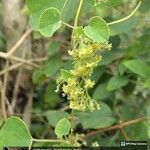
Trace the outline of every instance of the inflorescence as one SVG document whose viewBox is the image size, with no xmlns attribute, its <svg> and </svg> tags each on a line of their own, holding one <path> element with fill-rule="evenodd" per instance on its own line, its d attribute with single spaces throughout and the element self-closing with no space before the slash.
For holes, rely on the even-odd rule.
<svg viewBox="0 0 150 150">
<path fill-rule="evenodd" d="M 91 76 L 95 67 L 97 66 L 102 59 L 102 56 L 99 54 L 105 49 L 110 49 L 111 47 L 112 46 L 107 43 L 99 43 L 93 42 L 90 40 L 86 38 L 85 39 L 84 41 L 82 38 L 82 42 L 78 42 L 76 48 L 73 49 L 68 51 L 69 54 L 73 59 L 74 68 L 68 72 L 71 74 L 70 79 L 69 77 L 67 81 L 63 81 L 63 78 L 59 79 L 59 88 L 61 84 L 63 95 L 63 96 L 67 96 L 67 98 L 70 102 L 70 108 L 75 110 L 82 111 L 88 109 L 91 111 L 93 111 L 97 109 L 100 109 L 100 107 L 96 100 L 94 100 L 89 96 L 88 91 L 88 90 L 94 86 L 95 82 L 90 79 Z"/>
</svg>

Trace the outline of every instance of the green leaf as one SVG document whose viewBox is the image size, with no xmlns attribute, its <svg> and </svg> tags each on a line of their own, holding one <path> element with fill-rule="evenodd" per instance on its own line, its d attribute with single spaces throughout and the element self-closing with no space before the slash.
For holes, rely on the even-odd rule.
<svg viewBox="0 0 150 150">
<path fill-rule="evenodd" d="M 72 76 L 72 75 L 69 71 L 61 69 L 61 76 L 63 79 L 63 80 L 67 82 L 69 78 L 73 77 Z"/>
<path fill-rule="evenodd" d="M 105 104 L 104 103 L 100 103 L 101 110 L 100 108 L 100 110 L 96 110 L 92 112 L 87 111 L 83 112 L 75 112 L 74 114 L 77 119 L 75 122 L 75 124 L 82 123 L 82 124 L 85 129 L 89 129 L 89 128 L 93 129 L 97 129 L 107 127 L 112 125 L 115 121 L 114 117 L 112 117 L 112 112 L 110 108 Z"/>
<path fill-rule="evenodd" d="M 66 118 L 70 115 L 66 112 L 62 111 L 49 110 L 51 111 L 47 111 L 46 114 L 49 124 L 55 127 L 59 120 L 65 118 Z"/>
<path fill-rule="evenodd" d="M 136 40 L 131 46 L 127 49 L 130 56 L 137 57 L 140 55 L 143 55 L 145 53 L 144 57 L 145 55 L 144 60 L 146 60 L 148 56 L 149 59 L 149 55 L 146 55 L 146 53 L 149 53 L 150 47 L 150 41 L 149 43 L 150 39 L 150 35 L 148 32 L 145 36 L 145 34 L 137 39 Z"/>
<path fill-rule="evenodd" d="M 65 0 L 58 1 L 54 0 L 36 0 L 36 3 L 35 0 L 27 0 L 27 5 L 31 14 L 30 17 L 30 23 L 31 27 L 35 30 L 38 30 L 39 28 L 39 19 L 42 13 L 47 9 L 51 7 L 53 7 L 59 9 L 61 12 L 61 9 L 63 6 L 65 2 Z"/>
<path fill-rule="evenodd" d="M 61 45 L 61 43 L 57 41 L 52 41 L 48 46 L 48 48 L 46 49 L 49 56 L 53 55 L 59 52 Z"/>
<path fill-rule="evenodd" d="M 69 120 L 65 118 L 61 119 L 57 124 L 55 130 L 55 134 L 59 137 L 61 137 L 65 135 L 69 134 L 69 132 L 71 128 Z"/>
<path fill-rule="evenodd" d="M 150 88 L 150 78 L 149 78 L 145 80 L 144 83 L 144 87 L 146 88 Z"/>
<path fill-rule="evenodd" d="M 128 82 L 128 81 L 124 76 L 118 75 L 113 76 L 111 79 L 110 79 L 108 83 L 107 88 L 108 91 L 112 91 L 120 88 L 123 86 L 125 86 Z"/>
<path fill-rule="evenodd" d="M 32 138 L 30 134 L 28 129 L 25 124 L 20 118 L 16 117 L 10 117 L 10 119 L 9 117 L 3 126 L 0 131 L 0 147 L 6 146 L 19 147 L 29 147 L 30 143 L 31 145 L 32 139 Z"/>
<path fill-rule="evenodd" d="M 43 70 L 36 70 L 33 72 L 32 79 L 32 80 L 34 84 L 38 84 L 42 82 L 42 81 L 46 79 L 46 78 L 45 74 Z"/>
<path fill-rule="evenodd" d="M 61 12 L 61 17 L 62 21 L 67 22 L 68 22 L 72 19 L 74 19 L 76 13 L 80 0 L 36 0 L 36 3 L 35 0 L 27 0 L 27 5 L 31 15 L 30 16 L 30 24 L 33 29 L 37 31 L 39 30 L 38 25 L 39 19 L 41 14 L 47 9 L 51 7 L 53 7 L 57 9 Z M 86 0 L 85 2 L 84 0 L 83 6 L 81 12 L 81 13 L 85 15 L 88 12 L 92 10 L 94 4 L 94 0 Z"/>
<path fill-rule="evenodd" d="M 91 79 L 93 82 L 94 80 L 96 84 L 97 83 L 102 75 L 103 75 L 104 71 L 104 67 L 100 66 L 97 66 L 94 70 L 93 74 L 91 75 Z"/>
<path fill-rule="evenodd" d="M 117 114 L 119 114 L 120 121 L 121 120 L 132 120 L 132 118 L 134 118 L 133 110 L 128 106 L 130 105 L 125 104 L 115 107 L 115 112 L 116 110 Z"/>
<path fill-rule="evenodd" d="M 45 95 L 44 93 L 44 98 L 45 104 L 47 108 L 55 108 L 61 101 L 59 96 L 58 93 L 55 92 L 57 86 L 55 82 L 53 81 L 51 81 L 46 88 Z"/>
<path fill-rule="evenodd" d="M 129 60 L 124 62 L 125 67 L 129 69 L 131 71 L 145 78 L 149 78 L 150 76 L 150 68 L 144 61 L 140 60 Z"/>
<path fill-rule="evenodd" d="M 82 37 L 80 36 L 84 35 L 84 30 L 82 26 L 80 26 L 78 27 L 73 30 L 73 34 L 76 36 Z"/>
<path fill-rule="evenodd" d="M 56 76 L 56 74 L 59 70 L 61 66 L 61 62 L 62 64 L 61 59 L 60 57 L 56 55 L 54 58 L 54 56 L 49 58 L 49 59 L 44 66 L 43 69 L 46 76 L 47 77 L 52 77 Z"/>
<path fill-rule="evenodd" d="M 94 90 L 93 99 L 99 100 L 104 99 L 110 96 L 111 94 L 112 93 L 107 90 L 107 82 L 105 83 L 99 84 L 97 88 Z"/>
<path fill-rule="evenodd" d="M 101 53 L 102 57 L 102 61 L 99 62 L 100 65 L 107 65 L 111 63 L 113 61 L 118 59 L 118 56 L 122 56 L 123 54 L 123 53 L 116 51 L 112 51 L 114 50 L 110 51 L 105 51 Z"/>
<path fill-rule="evenodd" d="M 39 29 L 40 33 L 44 36 L 49 37 L 53 35 L 55 31 L 61 27 L 61 16 L 59 10 L 55 8 L 49 8 L 45 10 L 41 15 L 39 19 Z"/>
<path fill-rule="evenodd" d="M 91 19 L 89 25 L 84 28 L 85 34 L 85 35 L 91 39 L 96 42 L 107 42 L 109 38 L 110 34 L 110 30 L 106 22 L 101 18 L 97 16 L 96 16 L 92 18 Z"/>
</svg>

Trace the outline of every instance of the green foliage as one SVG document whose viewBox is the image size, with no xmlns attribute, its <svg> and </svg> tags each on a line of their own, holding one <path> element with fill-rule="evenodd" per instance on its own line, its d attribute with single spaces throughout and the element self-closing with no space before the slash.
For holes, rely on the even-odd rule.
<svg viewBox="0 0 150 150">
<path fill-rule="evenodd" d="M 50 0 L 52 1 L 46 0 L 37 0 L 35 4 L 35 1 L 33 0 L 27 0 L 27 5 L 30 12 L 31 13 L 30 18 L 30 24 L 33 29 L 37 31 L 41 31 L 42 34 L 47 36 L 51 36 L 52 33 L 57 30 L 60 26 L 60 16 L 58 12 L 61 12 L 61 20 L 65 22 L 68 22 L 75 17 L 75 16 L 77 9 L 80 0 L 60 0 L 62 1 L 56 0 Z M 90 11 L 92 7 L 93 5 L 94 7 L 94 0 L 86 0 L 83 5 L 83 9 L 82 10 L 84 14 Z M 51 21 L 53 23 L 48 22 L 47 17 L 49 17 L 52 15 L 49 9 L 53 9 L 51 8 L 55 9 L 55 14 L 56 12 L 57 16 L 53 17 Z M 52 28 L 50 27 L 54 28 L 49 31 L 48 28 Z M 47 28 L 43 28 L 46 24 Z M 52 24 L 55 22 L 57 24 Z"/>
<path fill-rule="evenodd" d="M 60 138 L 62 138 L 62 136 L 68 135 L 71 127 L 70 125 L 70 121 L 69 123 L 68 119 L 64 118 L 60 120 L 59 121 L 56 125 L 55 130 L 55 134 Z"/>
<path fill-rule="evenodd" d="M 61 27 L 61 20 L 60 20 L 61 18 L 59 10 L 54 8 L 49 8 L 45 10 L 41 15 L 39 19 L 39 30 L 41 34 L 47 37 L 52 36 L 55 31 L 59 28 Z"/>
<path fill-rule="evenodd" d="M 36 70 L 33 72 L 32 79 L 33 83 L 36 84 L 37 84 L 43 81 L 46 77 L 43 70 Z"/>
<path fill-rule="evenodd" d="M 95 129 L 104 128 L 110 126 L 114 123 L 115 123 L 115 119 L 112 115 L 112 111 L 111 110 L 106 104 L 102 103 L 100 103 L 100 109 L 93 112 L 85 111 L 87 112 L 76 112 L 74 113 L 75 117 L 79 118 L 75 121 L 75 124 L 80 123 L 82 123 L 82 126 L 86 129 Z"/>
<path fill-rule="evenodd" d="M 72 75 L 69 71 L 61 69 L 61 76 L 63 79 L 63 80 L 67 82 L 69 78 L 73 77 L 72 76 Z"/>
<path fill-rule="evenodd" d="M 27 0 L 27 4 L 30 14 L 30 24 L 32 29 L 39 32 L 34 33 L 33 40 L 33 51 L 38 41 L 42 40 L 42 51 L 47 54 L 47 59 L 41 64 L 41 68 L 33 71 L 32 80 L 34 84 L 34 88 L 33 104 L 31 122 L 31 133 L 34 137 L 39 138 L 47 137 L 49 138 L 57 136 L 58 140 L 40 140 L 32 138 L 24 122 L 16 117 L 8 118 L 0 130 L 0 147 L 7 146 L 25 146 L 29 147 L 31 143 L 35 146 L 80 146 L 86 142 L 89 147 L 96 142 L 102 146 L 115 146 L 119 141 L 123 141 L 129 137 L 130 140 L 146 140 L 150 139 L 150 104 L 149 99 L 150 77 L 150 37 L 149 35 L 150 31 L 148 21 L 148 1 L 144 0 L 142 6 L 135 15 L 116 24 L 111 24 L 110 22 L 128 14 L 127 7 L 135 8 L 136 2 L 117 0 L 100 1 L 94 0 L 84 0 L 80 11 L 78 7 L 81 0 L 35 0 Z M 126 121 L 142 117 L 147 116 L 147 120 L 142 120 L 134 124 L 130 124 L 122 128 L 125 134 L 120 130 L 109 131 L 114 124 L 119 124 Z M 2 46 L 2 50 L 6 45 L 6 40 L 0 36 L 0 51 Z M 96 134 L 86 140 L 86 134 L 89 135 L 93 130 Z M 72 25 L 76 16 L 78 27 Z M 101 131 L 103 133 L 96 132 L 104 128 L 110 132 Z M 110 49 L 112 44 L 112 51 L 103 51 L 106 49 Z M 80 135 L 84 133 L 85 139 Z M 75 15 L 79 10 L 79 16 Z M 46 39 L 43 37 L 52 37 Z M 34 37 L 38 34 L 38 38 Z M 0 125 L 3 120 L 0 120 Z"/>
<path fill-rule="evenodd" d="M 55 127 L 59 120 L 61 120 L 61 119 L 69 117 L 69 114 L 68 113 L 63 111 L 58 111 L 50 110 L 46 112 L 46 115 L 50 125 L 51 125 Z"/>
<path fill-rule="evenodd" d="M 94 91 L 93 98 L 99 100 L 104 99 L 110 96 L 111 94 L 112 93 L 107 90 L 107 84 L 109 83 L 106 82 L 104 83 L 98 85 L 98 86 Z"/>
<path fill-rule="evenodd" d="M 54 56 L 50 57 L 48 61 L 44 64 L 43 68 L 44 74 L 45 72 L 46 77 L 51 77 L 56 75 L 61 66 L 61 62 L 62 64 L 60 57 L 61 56 L 57 56 L 53 57 Z"/>
<path fill-rule="evenodd" d="M 27 147 L 31 144 L 32 140 L 32 138 L 30 134 L 28 129 L 22 120 L 17 117 L 12 117 L 8 119 L 2 127 L 0 131 L 0 147 L 8 146 L 19 147 Z"/>
<path fill-rule="evenodd" d="M 60 98 L 56 92 L 55 91 L 56 87 L 56 83 L 53 81 L 51 82 L 50 82 L 46 88 L 44 95 L 44 101 L 46 106 L 47 104 L 48 108 L 55 108 L 60 102 Z"/>
<path fill-rule="evenodd" d="M 39 20 L 43 12 L 47 9 L 51 7 L 56 8 L 61 11 L 61 7 L 62 9 L 64 4 L 65 4 L 65 0 L 60 1 L 52 0 L 51 1 L 47 0 L 40 0 L 36 1 L 36 4 L 34 0 L 27 0 L 27 5 L 31 14 L 30 18 L 30 22 L 31 26 L 34 30 L 39 30 Z"/>
<path fill-rule="evenodd" d="M 49 56 L 50 56 L 54 55 L 58 53 L 60 49 L 61 43 L 57 41 L 53 41 L 53 42 L 49 44 L 47 49 L 46 49 Z"/>
<path fill-rule="evenodd" d="M 121 87 L 126 85 L 128 82 L 128 81 L 124 76 L 116 75 L 117 76 L 113 76 L 109 81 L 107 86 L 107 90 L 110 91 L 115 90 L 121 88 Z"/>
<path fill-rule="evenodd" d="M 126 67 L 131 71 L 137 74 L 138 74 L 143 77 L 146 78 L 150 77 L 150 67 L 144 62 L 140 60 L 129 60 L 124 62 L 125 67 Z"/>
<path fill-rule="evenodd" d="M 90 20 L 89 25 L 84 28 L 85 32 L 85 35 L 92 39 L 93 41 L 98 42 L 102 42 L 100 43 L 107 42 L 110 35 L 110 30 L 106 23 L 102 18 L 96 16 L 94 17 Z"/>
</svg>

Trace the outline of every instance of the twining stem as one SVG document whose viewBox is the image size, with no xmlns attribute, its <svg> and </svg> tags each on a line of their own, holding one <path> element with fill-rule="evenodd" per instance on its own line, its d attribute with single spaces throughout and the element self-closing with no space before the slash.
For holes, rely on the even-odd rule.
<svg viewBox="0 0 150 150">
<path fill-rule="evenodd" d="M 58 140 L 44 139 L 32 139 L 33 142 L 41 143 L 45 142 L 46 143 L 59 142 L 59 143 L 66 142 L 65 140 Z"/>
<path fill-rule="evenodd" d="M 77 11 L 75 18 L 74 24 L 74 28 L 76 28 L 78 26 L 78 22 L 80 13 L 82 6 L 84 0 L 80 0 L 80 1 Z M 75 45 L 73 37 L 73 33 L 72 31 L 71 42 L 71 46 L 73 49 Z"/>
<path fill-rule="evenodd" d="M 80 0 L 79 6 L 77 10 L 76 17 L 75 18 L 74 27 L 77 27 L 78 25 L 78 21 L 80 13 L 82 6 L 84 0 Z"/>
<path fill-rule="evenodd" d="M 62 24 L 70 28 L 74 29 L 74 26 L 71 25 L 65 22 L 61 21 Z"/>
<path fill-rule="evenodd" d="M 127 16 L 123 18 L 116 21 L 111 22 L 106 24 L 111 25 L 115 24 L 120 23 L 127 20 L 132 17 L 139 8 L 141 4 L 141 1 L 140 1 L 134 10 Z"/>
<path fill-rule="evenodd" d="M 74 28 L 76 28 L 78 26 L 78 22 L 80 13 L 82 6 L 84 0 L 80 0 L 80 1 L 77 11 L 75 18 L 74 24 Z M 74 117 L 74 112 L 72 109 L 70 117 L 70 121 L 72 122 Z M 73 38 L 73 34 L 72 32 L 71 41 L 71 47 L 74 48 L 74 42 Z M 73 131 L 71 128 L 71 136 L 73 136 Z"/>
</svg>

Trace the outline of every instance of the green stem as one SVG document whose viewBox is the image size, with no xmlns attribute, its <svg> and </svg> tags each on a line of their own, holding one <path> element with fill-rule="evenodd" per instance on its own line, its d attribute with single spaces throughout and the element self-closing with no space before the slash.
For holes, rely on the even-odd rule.
<svg viewBox="0 0 150 150">
<path fill-rule="evenodd" d="M 74 24 L 74 28 L 76 28 L 78 26 L 78 22 L 80 13 L 82 6 L 84 0 L 80 0 L 80 1 L 77 11 L 75 18 Z M 74 37 L 73 39 L 73 34 L 74 30 L 72 33 L 71 40 L 71 47 L 74 48 L 75 46 Z"/>
<path fill-rule="evenodd" d="M 78 21 L 80 13 L 82 6 L 84 0 L 80 0 L 79 6 L 77 10 L 76 17 L 75 18 L 74 27 L 77 27 L 78 25 Z"/>
<path fill-rule="evenodd" d="M 29 146 L 28 150 L 31 150 L 33 142 L 32 140 Z"/>
<path fill-rule="evenodd" d="M 66 26 L 70 28 L 74 29 L 74 26 L 71 25 L 67 23 L 62 21 L 61 23 Z"/>
<path fill-rule="evenodd" d="M 141 5 L 141 1 L 140 1 L 134 10 L 127 16 L 119 20 L 108 23 L 106 24 L 111 25 L 115 24 L 120 23 L 127 20 L 133 16 L 140 6 Z"/>
<path fill-rule="evenodd" d="M 65 142 L 65 140 L 57 140 L 45 139 L 34 139 L 31 141 L 39 143 L 49 142 L 47 143 L 57 142 L 62 143 L 60 142 Z"/>
</svg>

